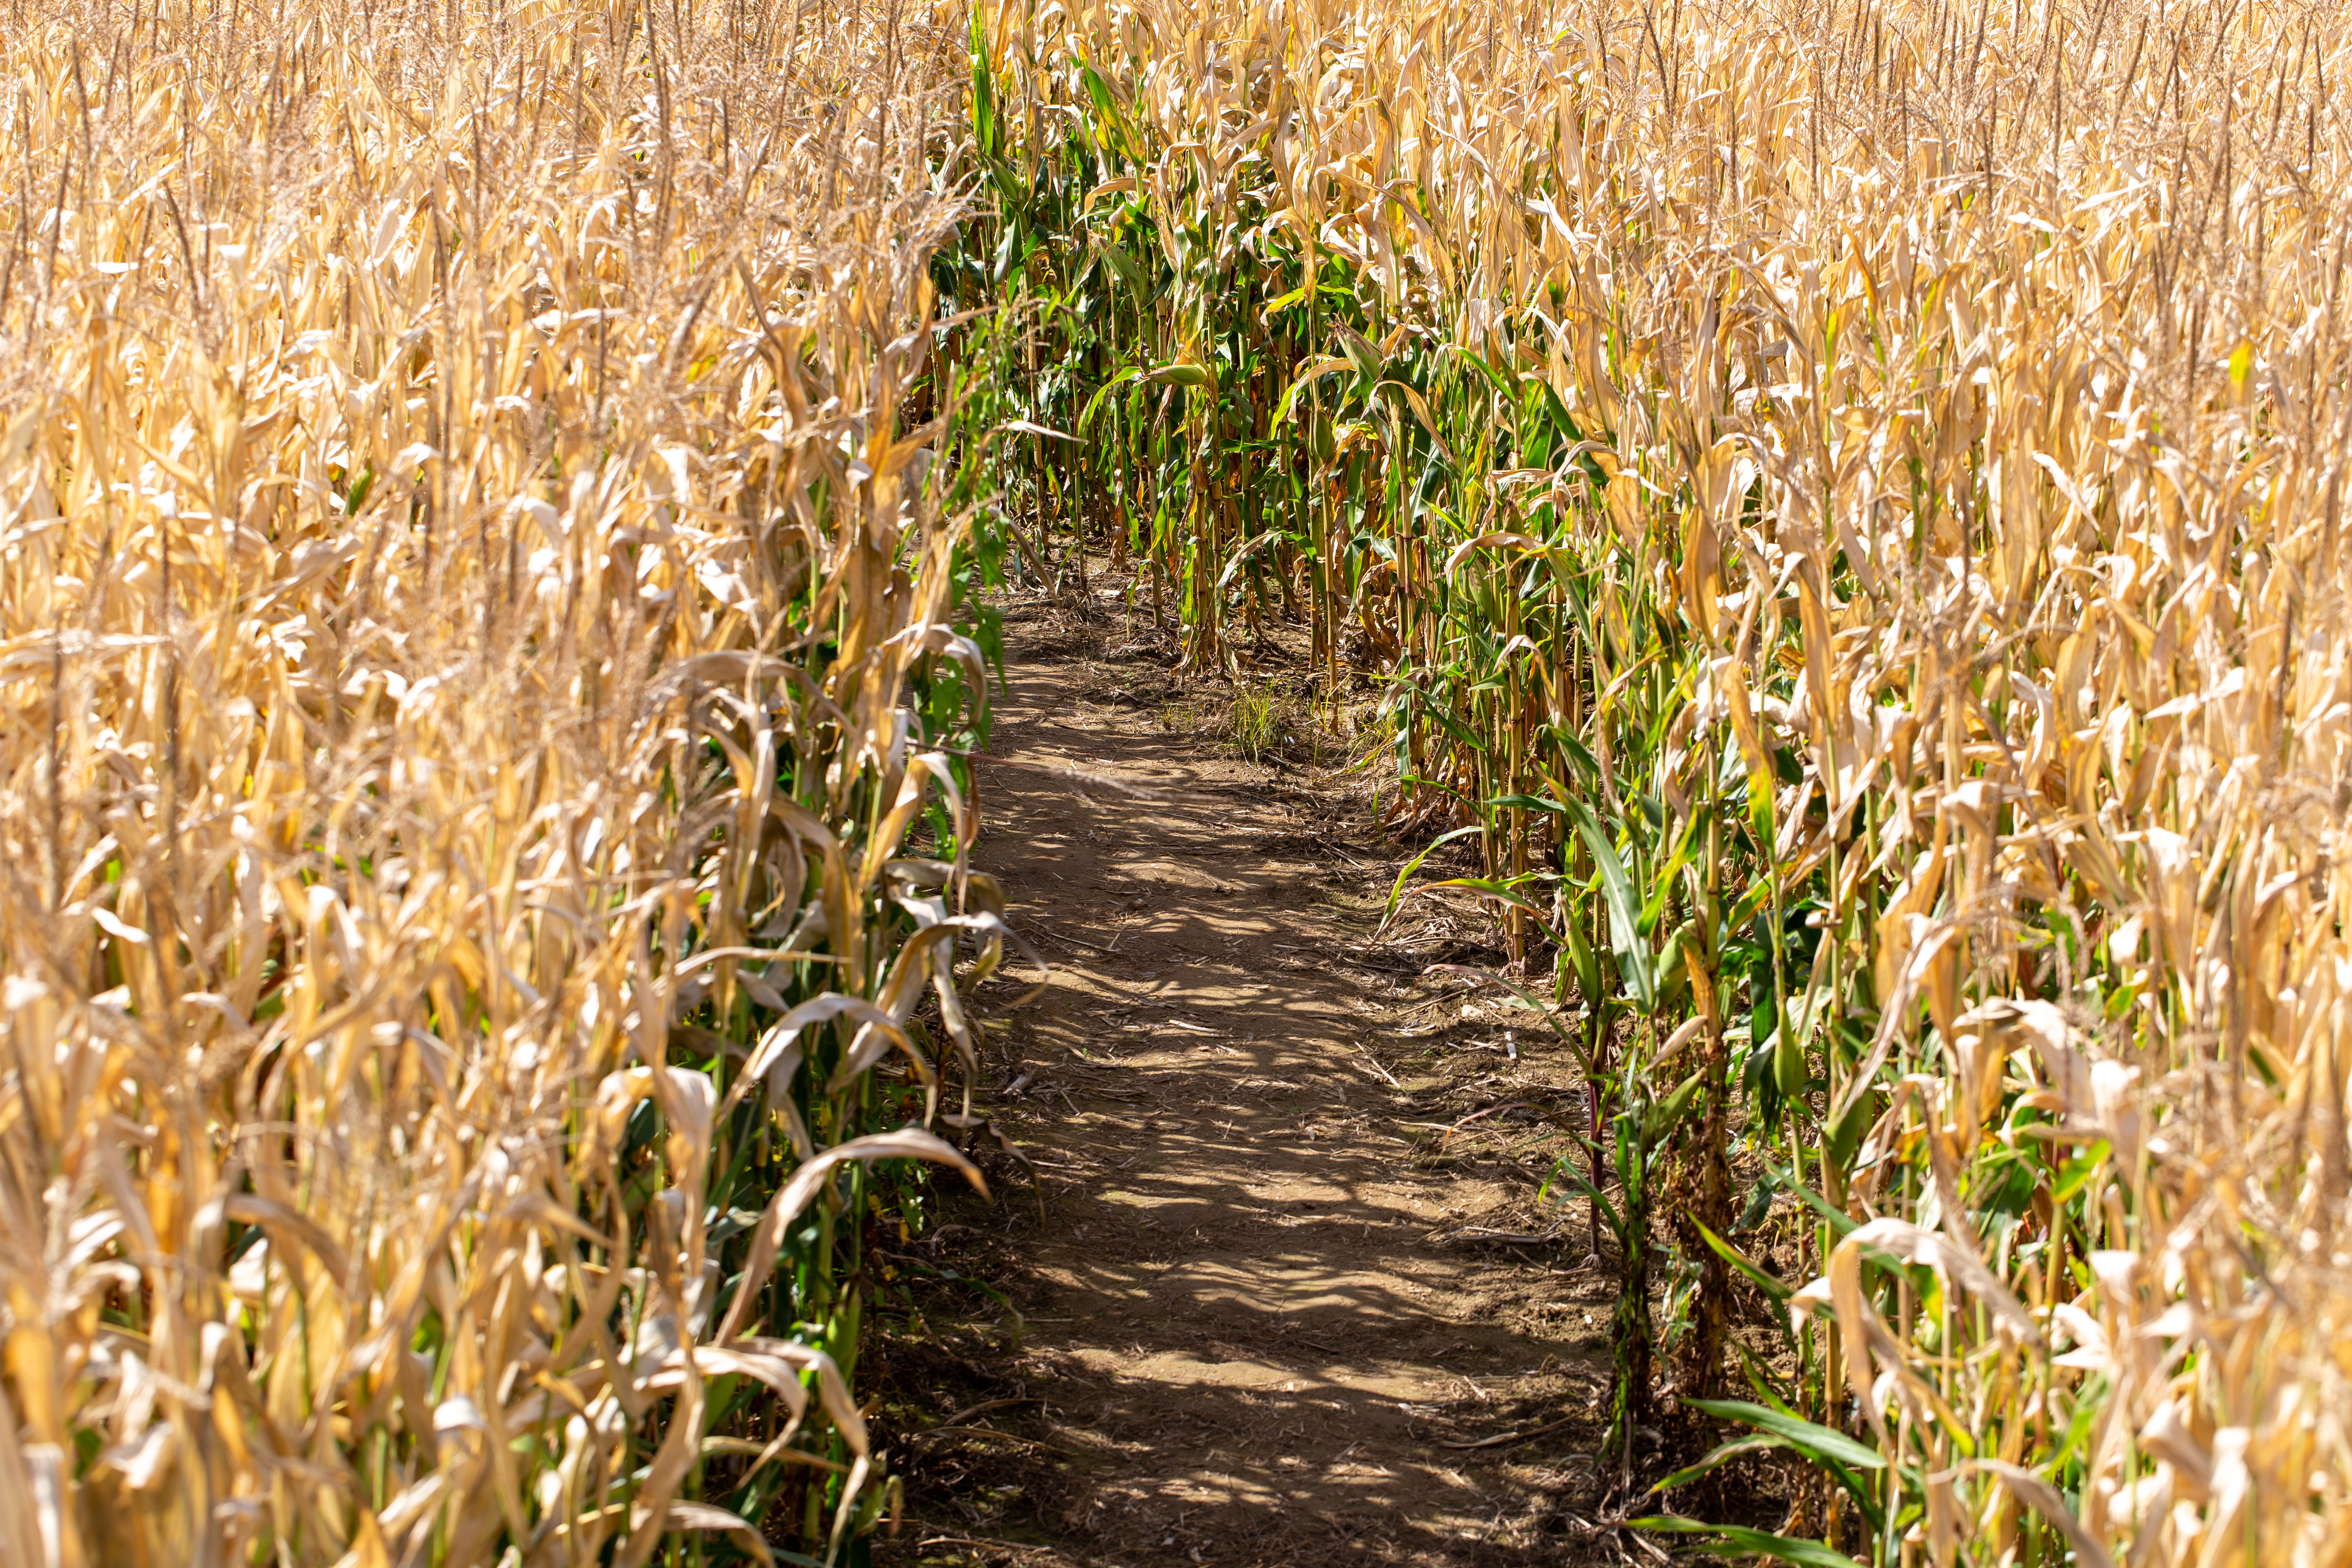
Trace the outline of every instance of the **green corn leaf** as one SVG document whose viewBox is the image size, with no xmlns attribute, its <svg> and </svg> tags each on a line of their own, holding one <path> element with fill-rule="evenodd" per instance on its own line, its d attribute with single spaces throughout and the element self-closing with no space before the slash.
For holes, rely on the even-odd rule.
<svg viewBox="0 0 2352 1568">
<path fill-rule="evenodd" d="M 1393 885 L 1386 905 L 1387 910 L 1392 913 L 1402 898 L 1406 883 L 1427 858 L 1444 843 L 1483 831 L 1482 826 L 1474 824 L 1454 829 L 1438 837 L 1401 870 Z"/>
<path fill-rule="evenodd" d="M 1018 223 L 1008 223 L 992 265 L 991 275 L 993 282 L 1001 287 L 1022 253 L 1023 228 Z"/>
<path fill-rule="evenodd" d="M 1670 1474 L 1648 1489 L 1653 1493 L 1669 1490 L 1685 1485 L 1727 1462 L 1744 1454 L 1780 1448 L 1783 1445 L 1769 1436 L 1755 1436 L 1728 1441 L 1719 1446 L 1696 1463 Z"/>
<path fill-rule="evenodd" d="M 1885 1468 L 1886 1460 L 1873 1448 L 1844 1434 L 1765 1405 L 1744 1401 L 1691 1400 L 1684 1401 L 1690 1407 L 1719 1419 L 1739 1422 L 1780 1438 L 1807 1458 L 1833 1460 L 1851 1468 L 1874 1470 Z"/>
<path fill-rule="evenodd" d="M 1778 1444 L 1797 1452 L 1827 1471 L 1853 1500 L 1874 1530 L 1882 1530 L 1885 1513 L 1874 1485 L 1862 1479 L 1867 1472 L 1886 1468 L 1885 1460 L 1873 1449 L 1845 1435 L 1804 1420 L 1784 1410 L 1742 1401 L 1688 1400 L 1685 1405 L 1721 1419 L 1735 1420 L 1759 1428 Z M 1908 1479 L 1913 1472 L 1901 1472 Z"/>
<path fill-rule="evenodd" d="M 1097 256 L 1124 287 L 1130 290 L 1139 300 L 1150 299 L 1152 291 L 1140 271 L 1120 245 L 1104 240 L 1095 247 Z"/>
<path fill-rule="evenodd" d="M 1640 903 L 1612 841 L 1583 801 L 1570 798 L 1564 802 L 1600 871 L 1605 906 L 1608 911 L 1612 943 L 1625 986 L 1645 1013 L 1654 1008 L 1656 994 L 1653 953 L 1639 932 Z"/>
<path fill-rule="evenodd" d="M 1001 124 L 995 112 L 992 77 L 980 11 L 975 7 L 971 19 L 971 116 L 974 128 L 976 151 L 983 161 L 993 161 L 1002 150 Z"/>
<path fill-rule="evenodd" d="M 1598 1008 L 1603 1002 L 1598 957 L 1585 935 L 1580 919 L 1570 919 L 1567 924 L 1565 943 L 1577 977 L 1580 995 L 1588 1007 Z"/>
<path fill-rule="evenodd" d="M 1724 922 L 1726 928 L 1736 931 L 1746 925 L 1770 897 L 1771 886 L 1769 879 L 1759 879 L 1741 892 Z"/>
<path fill-rule="evenodd" d="M 1548 725 L 1544 732 L 1547 738 L 1559 746 L 1572 765 L 1578 776 L 1585 782 L 1589 788 L 1597 789 L 1599 782 L 1599 765 L 1592 754 L 1579 738 L 1559 725 Z M 1565 797 L 1566 792 L 1547 770 L 1544 777 L 1552 784 L 1556 794 Z"/>
<path fill-rule="evenodd" d="M 1743 1373 L 1750 1387 L 1769 1407 L 1789 1410 L 1788 1401 L 1775 1386 L 1775 1379 L 1771 1371 L 1759 1361 L 1755 1352 L 1743 1343 L 1734 1341 L 1733 1347 L 1739 1358 Z"/>
<path fill-rule="evenodd" d="M 1715 1233 L 1703 1223 L 1694 1220 L 1695 1224 L 1706 1244 L 1733 1268 L 1754 1283 L 1776 1302 L 1784 1301 L 1794 1292 L 1786 1282 L 1770 1274 L 1749 1259 L 1737 1247 Z"/>
<path fill-rule="evenodd" d="M 1328 374 L 1349 367 L 1349 361 L 1339 357 L 1324 357 L 1313 360 L 1300 369 L 1285 393 L 1276 408 L 1273 423 L 1279 424 L 1287 419 L 1298 396 L 1313 383 Z"/>
<path fill-rule="evenodd" d="M 1465 889 L 1511 906 L 1540 916 L 1543 910 L 1505 883 L 1485 879 L 1468 878 L 1455 878 L 1425 884 L 1416 891 L 1450 888 Z"/>
<path fill-rule="evenodd" d="M 1585 1177 L 1563 1160 L 1555 1169 L 1555 1178 L 1575 1192 L 1591 1200 L 1610 1231 L 1622 1244 L 1625 1237 L 1625 1226 L 1614 1205 Z"/>
<path fill-rule="evenodd" d="M 1103 403 L 1117 387 L 1139 380 L 1143 373 L 1137 367 L 1129 367 L 1120 371 L 1097 391 L 1081 414 L 1077 427 L 1082 432 L 1090 426 Z"/>
<path fill-rule="evenodd" d="M 1081 68 L 1081 79 L 1100 117 L 1116 134 L 1119 150 L 1132 161 L 1139 156 L 1139 149 L 1126 116 L 1103 78 L 1089 65 Z"/>
<path fill-rule="evenodd" d="M 1827 1131 L 1825 1150 L 1833 1167 L 1843 1173 L 1850 1170 L 1864 1133 L 1875 1119 L 1877 1111 L 1874 1094 L 1866 1091 L 1853 1097 L 1853 1103 L 1835 1118 Z"/>
<path fill-rule="evenodd" d="M 1302 284 L 1297 288 L 1268 300 L 1259 309 L 1258 316 L 1260 322 L 1270 322 L 1273 317 L 1305 302 L 1308 295 L 1308 285 Z"/>
<path fill-rule="evenodd" d="M 2053 1187 L 2053 1200 L 2060 1205 L 2068 1203 L 2101 1171 L 2112 1149 L 2108 1141 L 2101 1138 L 2088 1144 L 2062 1168 Z"/>
<path fill-rule="evenodd" d="M 1842 1238 L 1858 1227 L 1858 1222 L 1828 1203 L 1806 1185 L 1794 1171 L 1781 1167 L 1767 1157 L 1762 1162 L 1776 1182 L 1802 1199 L 1821 1217 L 1830 1223 L 1835 1235 Z"/>
<path fill-rule="evenodd" d="M 1702 1068 L 1687 1077 L 1667 1098 L 1652 1105 L 1643 1119 L 1642 1132 L 1644 1146 L 1654 1146 L 1669 1134 L 1687 1111 L 1706 1075 L 1706 1069 Z"/>
<path fill-rule="evenodd" d="M 1523 793 L 1493 795 L 1481 803 L 1488 809 L 1514 808 L 1558 813 L 1565 809 L 1557 800 Z"/>
<path fill-rule="evenodd" d="M 1722 1541 L 1696 1542 L 1700 1550 L 1723 1557 L 1759 1555 L 1811 1568 L 1862 1568 L 1853 1560 L 1819 1542 L 1782 1536 L 1744 1527 L 1709 1524 L 1700 1521 L 1667 1516 L 1654 1516 L 1628 1521 L 1633 1528 L 1679 1533 L 1722 1536 Z"/>
<path fill-rule="evenodd" d="M 1508 395 L 1513 388 L 1505 373 L 1471 350 L 1457 344 L 1448 343 L 1441 347 L 1440 353 L 1459 359 L 1475 368 L 1496 390 Z"/>
</svg>

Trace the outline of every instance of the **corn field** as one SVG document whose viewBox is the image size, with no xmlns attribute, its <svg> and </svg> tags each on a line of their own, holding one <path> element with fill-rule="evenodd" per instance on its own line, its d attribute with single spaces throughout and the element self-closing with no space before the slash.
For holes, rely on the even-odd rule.
<svg viewBox="0 0 2352 1568">
<path fill-rule="evenodd" d="M 2352 1564 L 2347 910 L 2330 866 L 2352 795 L 2342 503 L 2352 437 L 2352 130 L 2342 119 L 2352 19 L 2328 5 L 1382 5 L 887 4 L 13 0 L 0 54 L 0 1538 L 11 1563 L 861 1562 L 896 1495 L 855 1391 L 876 1236 L 920 1223 L 978 1110 L 971 986 L 1020 951 L 994 882 L 971 867 L 997 581 L 1112 571 L 1202 671 L 1294 626 L 1331 710 L 1373 682 L 1391 817 L 1421 854 L 1393 895 L 1485 906 L 1509 963 L 1482 978 L 1558 1035 L 1591 1088 L 1553 1170 L 1621 1273 L 1606 1449 L 1627 1521 L 1719 1551 L 1817 1563 Z M 1670 1507 L 1707 1468 L 1770 1448 L 1811 1466 L 1779 1531 L 1712 1525 Z M 1644 1472 L 1635 1434 L 1672 1412 L 1730 1436 L 1674 1477 Z M 1802 1247 L 1801 1281 L 1754 1262 L 1763 1235 Z"/>
<path fill-rule="evenodd" d="M 642 1564 L 658 1552 L 816 1561 L 853 1554 L 891 1501 L 853 1390 L 870 1235 L 919 1215 L 923 1189 L 872 1162 L 906 1156 L 969 1166 L 935 1129 L 965 1112 L 972 1037 L 955 988 L 1003 956 L 993 889 L 969 870 L 965 746 L 983 710 L 979 650 L 952 626 L 973 565 L 915 399 L 936 306 L 922 260 L 961 214 L 929 151 L 962 90 L 964 36 L 919 16 L 523 5 L 69 7 L 32 1 L 11 11 L 6 37 L 0 468 L 0 963 L 5 963 L 0 1241 L 0 1555 L 11 1563 Z"/>
<path fill-rule="evenodd" d="M 1664 1489 L 1760 1447 L 1793 1450 L 1816 1467 L 1782 1534 L 1653 1513 L 1646 1527 L 1801 1563 L 2341 1563 L 2352 1560 L 2344 896 L 2331 876 L 2352 786 L 2341 512 L 2352 420 L 2347 16 L 2331 5 L 1021 5 L 975 17 L 969 167 L 984 200 L 941 284 L 996 326 L 965 346 L 971 411 L 1033 437 L 1001 474 L 1003 521 L 1039 556 L 1055 530 L 1100 542 L 1196 668 L 1224 668 L 1271 626 L 1301 623 L 1335 709 L 1352 672 L 1379 683 L 1398 824 L 1475 848 L 1467 874 L 1408 873 L 1395 897 L 1479 899 L 1500 922 L 1517 974 L 1492 977 L 1556 1029 L 1591 1084 L 1590 1125 L 1559 1140 L 1554 1184 L 1584 1195 L 1622 1268 L 1611 1446 L 1637 1513 L 1636 1434 L 1663 1394 L 1734 1435 Z M 1742 1236 L 1798 1230 L 1811 1282 L 1764 1271 Z"/>
</svg>

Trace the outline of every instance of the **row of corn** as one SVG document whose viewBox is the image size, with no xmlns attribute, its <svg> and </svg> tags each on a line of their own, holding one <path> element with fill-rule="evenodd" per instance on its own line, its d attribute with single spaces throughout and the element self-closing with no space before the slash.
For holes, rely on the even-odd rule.
<svg viewBox="0 0 2352 1568">
<path fill-rule="evenodd" d="M 1381 0 L 1002 1 L 974 17 L 963 172 L 988 208 L 933 268 L 945 295 L 998 313 L 959 342 L 970 424 L 1026 443 L 1000 476 L 998 535 L 1024 552 L 1108 551 L 1198 668 L 1232 668 L 1247 641 L 1301 621 L 1330 701 L 1365 675 L 1381 689 L 1395 818 L 1475 865 L 1401 878 L 1396 900 L 1478 901 L 1496 914 L 1515 973 L 1492 978 L 1581 1062 L 1591 1100 L 1553 1169 L 1622 1272 L 1608 1454 L 1627 1514 L 1654 1510 L 1638 1435 L 1668 1407 L 1730 1424 L 1732 1440 L 1665 1481 L 1669 1502 L 1710 1466 L 1789 1449 L 1806 1461 L 1786 1525 L 1701 1531 L 1715 1547 L 1818 1564 L 2352 1563 L 2352 1152 L 2347 1142 L 2348 912 L 2333 862 L 2352 802 L 2345 496 L 2352 369 L 2344 250 L 2352 225 L 2352 23 L 2340 7 L 1932 0 L 1735 7 L 1609 0 L 1396 7 Z"/>
<path fill-rule="evenodd" d="M 936 175 L 966 75 L 965 29 L 904 6 L 403 0 L 17 0 L 0 30 L 0 1559 L 13 1564 L 556 1564 L 858 1560 L 895 1496 L 852 1384 L 877 1259 L 927 1201 L 904 1157 L 965 1164 L 936 1129 L 965 1117 L 975 1034 L 958 991 L 1004 956 L 994 889 L 969 868 L 969 744 L 984 710 L 979 650 L 954 628 L 978 563 L 944 503 L 967 479 L 933 461 L 929 257 L 965 208 Z"/>
</svg>

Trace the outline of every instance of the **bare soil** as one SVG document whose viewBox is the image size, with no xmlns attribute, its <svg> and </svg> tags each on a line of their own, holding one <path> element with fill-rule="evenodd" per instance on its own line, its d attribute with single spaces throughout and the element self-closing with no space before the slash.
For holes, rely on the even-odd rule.
<svg viewBox="0 0 2352 1568">
<path fill-rule="evenodd" d="M 1550 1118 L 1583 1118 L 1577 1069 L 1538 1024 L 1431 963 L 1500 963 L 1475 911 L 1431 906 L 1375 941 L 1389 890 L 1415 846 L 1384 831 L 1347 745 L 1293 712 L 1254 761 L 1231 742 L 1232 687 L 1179 677 L 1121 609 L 1074 614 L 1030 602 L 1006 608 L 1009 675 L 981 779 L 988 826 L 977 855 L 1055 972 L 1043 995 L 1016 1009 L 1025 971 L 980 988 L 991 1044 L 985 1109 L 1025 1164 L 981 1135 L 996 1202 L 940 1193 L 943 1221 L 894 1256 L 871 1369 L 887 1393 L 878 1424 L 908 1489 L 898 1531 L 877 1542 L 877 1562 L 913 1564 L 1357 1563 L 1457 1566 L 1616 1559 L 1592 1534 L 1614 1262 L 1592 1257 L 1585 1203 L 1539 1193 L 1562 1145 Z"/>
</svg>

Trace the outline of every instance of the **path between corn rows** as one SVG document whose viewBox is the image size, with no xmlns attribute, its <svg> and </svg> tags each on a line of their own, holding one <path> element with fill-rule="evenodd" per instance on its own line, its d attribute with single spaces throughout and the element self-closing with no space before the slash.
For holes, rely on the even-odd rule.
<svg viewBox="0 0 2352 1568">
<path fill-rule="evenodd" d="M 1569 1062 L 1419 975 L 1443 943 L 1407 952 L 1367 942 L 1404 850 L 1377 832 L 1360 787 L 1325 777 L 1306 756 L 1257 766 L 1184 719 L 1215 698 L 1129 647 L 1118 622 L 1076 623 L 1017 605 L 1007 612 L 1011 691 L 999 701 L 991 753 L 1015 764 L 982 766 L 986 829 L 978 855 L 1055 972 L 1048 992 L 1022 1011 L 1001 1010 L 1027 980 L 985 987 L 998 1019 L 987 1076 L 995 1123 L 1036 1162 L 1038 1184 L 1001 1153 L 988 1163 L 999 1200 L 951 1202 L 944 1226 L 894 1260 L 920 1320 L 884 1316 L 877 1351 L 888 1406 L 881 1426 L 908 1479 L 908 1519 L 876 1553 L 883 1563 L 1475 1564 L 1580 1562 L 1593 1551 L 1585 1536 L 1613 1270 L 1587 1267 L 1583 1206 L 1537 1203 L 1541 1122 L 1518 1100 L 1581 1114 Z M 1150 798 L 1075 784 L 1041 769 L 1076 770 L 1156 791 Z M 942 1270 L 987 1284 L 1022 1314 L 1020 1327 L 982 1291 L 938 1278 Z M 1446 1447 L 1549 1426 L 1555 1430 L 1480 1449 Z M 1522 1246 L 1477 1234 L 1533 1235 L 1551 1228 L 1556 1240 Z M 1436 1130 L 1486 1111 L 1451 1138 Z"/>
</svg>

